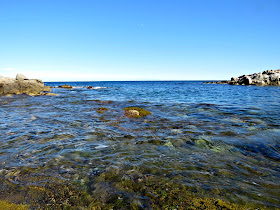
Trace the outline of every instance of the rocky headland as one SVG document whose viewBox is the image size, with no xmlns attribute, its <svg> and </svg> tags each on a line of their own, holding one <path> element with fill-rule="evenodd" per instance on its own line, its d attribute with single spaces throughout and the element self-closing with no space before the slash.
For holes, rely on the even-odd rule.
<svg viewBox="0 0 280 210">
<path fill-rule="evenodd" d="M 207 83 L 216 84 L 221 84 L 240 85 L 249 85 L 268 86 L 280 86 L 280 69 L 276 70 L 268 70 L 258 73 L 256 73 L 248 75 L 244 75 L 237 77 L 232 77 L 230 81 L 223 81 L 213 82 L 209 82 Z"/>
<path fill-rule="evenodd" d="M 0 96 L 15 95 L 24 94 L 32 96 L 45 95 L 55 95 L 53 94 L 48 92 L 51 92 L 51 88 L 49 86 L 45 86 L 42 80 L 36 79 L 29 79 L 23 75 L 18 73 L 15 79 L 9 77 L 5 77 L 0 75 Z"/>
</svg>

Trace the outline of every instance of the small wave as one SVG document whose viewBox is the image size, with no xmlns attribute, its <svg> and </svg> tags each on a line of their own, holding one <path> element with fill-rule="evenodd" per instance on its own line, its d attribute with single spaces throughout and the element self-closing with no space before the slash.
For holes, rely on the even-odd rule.
<svg viewBox="0 0 280 210">
<path fill-rule="evenodd" d="M 84 86 L 72 86 L 73 89 L 79 89 L 84 88 Z"/>
<path fill-rule="evenodd" d="M 109 147 L 103 144 L 101 144 L 97 146 L 96 145 L 95 149 L 101 149 Z"/>
<path fill-rule="evenodd" d="M 87 89 L 107 89 L 109 87 L 103 87 L 97 86 L 95 87 L 91 87 Z"/>
<path fill-rule="evenodd" d="M 102 87 L 98 86 L 94 87 L 90 86 L 72 86 L 72 89 L 81 89 L 85 88 L 90 89 L 106 89 L 109 87 Z"/>
</svg>

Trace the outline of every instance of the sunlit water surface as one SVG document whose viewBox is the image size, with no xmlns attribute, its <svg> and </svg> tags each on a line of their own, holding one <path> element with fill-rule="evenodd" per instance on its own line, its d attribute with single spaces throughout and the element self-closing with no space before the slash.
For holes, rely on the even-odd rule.
<svg viewBox="0 0 280 210">
<path fill-rule="evenodd" d="M 251 202 L 270 207 L 280 207 L 280 87 L 239 86 L 204 84 L 200 82 L 83 82 L 69 83 L 45 83 L 54 87 L 64 84 L 72 85 L 74 89 L 52 89 L 60 96 L 42 96 L 36 97 L 24 96 L 0 97 L 0 152 L 1 198 L 5 199 L 9 197 L 5 193 L 13 187 L 40 186 L 54 178 L 64 183 L 73 183 L 90 193 L 96 189 L 97 177 L 110 172 L 117 174 L 123 179 L 137 173 L 138 177 L 150 175 L 160 179 L 164 177 L 175 183 L 186 186 L 194 192 L 203 191 L 206 195 L 218 197 L 236 203 Z M 150 111 L 152 115 L 137 119 L 130 119 L 124 116 L 123 107 L 138 106 Z M 99 107 L 109 108 L 103 113 L 97 113 Z M 87 86 L 96 87 L 88 90 Z M 104 193 L 110 193 L 109 189 Z"/>
</svg>

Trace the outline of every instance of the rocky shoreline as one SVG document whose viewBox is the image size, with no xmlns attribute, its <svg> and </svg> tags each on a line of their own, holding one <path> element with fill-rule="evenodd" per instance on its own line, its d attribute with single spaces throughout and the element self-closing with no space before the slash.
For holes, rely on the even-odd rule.
<svg viewBox="0 0 280 210">
<path fill-rule="evenodd" d="M 45 86 L 42 80 L 36 79 L 29 79 L 23 75 L 18 73 L 15 79 L 8 77 L 4 77 L 0 75 L 0 96 L 18 95 L 22 94 L 31 95 L 29 96 L 49 95 L 57 95 L 49 92 L 51 92 L 51 88 L 49 86 Z"/>
<path fill-rule="evenodd" d="M 276 70 L 268 70 L 258 73 L 256 73 L 248 75 L 244 75 L 237 77 L 232 77 L 230 81 L 225 81 L 211 82 L 207 82 L 205 83 L 212 84 L 221 84 L 240 85 L 249 85 L 268 86 L 280 86 L 280 69 Z"/>
</svg>

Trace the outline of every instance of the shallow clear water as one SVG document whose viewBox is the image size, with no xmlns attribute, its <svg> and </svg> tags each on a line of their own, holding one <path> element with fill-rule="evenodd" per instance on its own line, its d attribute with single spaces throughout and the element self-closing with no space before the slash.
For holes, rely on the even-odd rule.
<svg viewBox="0 0 280 210">
<path fill-rule="evenodd" d="M 66 84 L 73 85 L 73 89 L 54 88 L 53 92 L 60 96 L 46 96 L 34 97 L 24 96 L 0 97 L 0 171 L 2 184 L 0 199 L 10 197 L 4 194 L 14 186 L 39 186 L 55 177 L 56 182 L 74 183 L 82 189 L 94 196 L 96 192 L 99 177 L 105 173 L 113 173 L 120 177 L 122 181 L 133 174 L 140 176 L 151 175 L 160 179 L 166 179 L 187 187 L 193 192 L 201 193 L 210 197 L 216 197 L 236 203 L 250 202 L 270 207 L 280 207 L 280 87 L 237 86 L 208 84 L 201 82 L 80 82 L 74 83 L 46 83 L 46 85 L 55 86 Z M 137 119 L 125 118 L 123 108 L 129 106 L 138 106 L 150 111 L 152 115 Z M 97 113 L 99 107 L 109 108 L 103 113 Z M 109 186 L 112 181 L 115 188 L 119 180 L 108 180 Z M 141 203 L 146 199 L 136 194 Z M 91 85 L 96 89 L 86 89 Z M 109 193 L 103 186 L 104 193 Z"/>
</svg>

